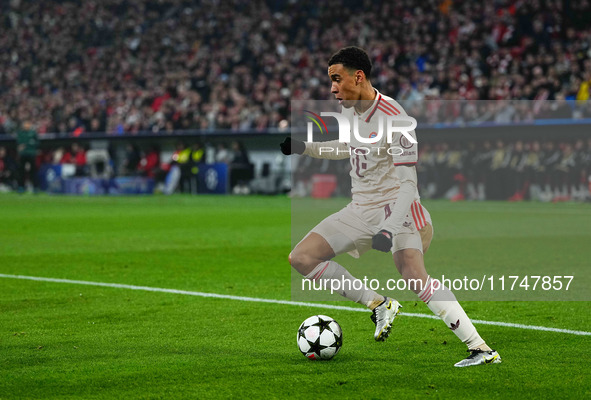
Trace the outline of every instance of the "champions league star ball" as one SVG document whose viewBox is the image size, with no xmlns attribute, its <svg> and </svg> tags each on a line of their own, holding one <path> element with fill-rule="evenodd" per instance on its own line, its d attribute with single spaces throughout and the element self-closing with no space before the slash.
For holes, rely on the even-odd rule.
<svg viewBox="0 0 591 400">
<path fill-rule="evenodd" d="M 306 358 L 314 360 L 329 360 L 335 356 L 339 351 L 342 345 L 342 331 L 340 326 L 333 318 L 323 315 L 316 315 L 308 318 L 300 325 L 297 335 L 297 342 L 299 349 Z"/>
</svg>

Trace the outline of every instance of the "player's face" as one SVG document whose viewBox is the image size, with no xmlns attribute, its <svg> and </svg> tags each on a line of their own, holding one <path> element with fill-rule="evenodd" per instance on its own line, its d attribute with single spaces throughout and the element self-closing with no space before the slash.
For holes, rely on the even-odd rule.
<svg viewBox="0 0 591 400">
<path fill-rule="evenodd" d="M 361 85 L 358 85 L 358 78 L 356 73 L 346 69 L 342 64 L 334 64 L 328 67 L 328 74 L 331 80 L 331 92 L 343 107 L 348 108 L 353 107 L 360 98 L 361 89 Z"/>
</svg>

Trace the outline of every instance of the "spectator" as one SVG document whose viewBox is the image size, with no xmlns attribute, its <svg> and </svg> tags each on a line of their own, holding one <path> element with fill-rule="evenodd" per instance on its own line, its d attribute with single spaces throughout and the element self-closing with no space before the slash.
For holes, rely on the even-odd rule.
<svg viewBox="0 0 591 400">
<path fill-rule="evenodd" d="M 540 142 L 536 140 L 532 142 L 529 148 L 525 165 L 525 171 L 526 181 L 529 182 L 530 187 L 529 194 L 529 199 L 540 199 L 542 186 L 544 182 L 544 168 L 543 163 L 544 155 L 541 149 Z"/>
<path fill-rule="evenodd" d="M 190 161 L 191 149 L 186 146 L 184 142 L 180 141 L 176 143 L 176 149 L 172 156 L 171 160 L 165 180 L 165 187 L 163 190 L 164 193 L 169 195 L 174 193 L 179 186 L 182 193 L 189 192 L 190 187 L 189 184 L 191 166 L 189 162 Z"/>
<path fill-rule="evenodd" d="M 232 160 L 232 155 L 229 151 L 226 144 L 224 142 L 220 142 L 217 146 L 215 158 L 215 162 L 224 163 L 229 164 Z"/>
<path fill-rule="evenodd" d="M 62 161 L 67 159 L 71 159 L 71 154 L 67 151 L 65 147 L 61 146 L 60 145 L 53 153 L 51 159 L 51 163 L 55 165 L 58 165 L 64 163 L 68 163 L 66 162 L 62 162 Z"/>
<path fill-rule="evenodd" d="M 241 141 L 233 141 L 231 144 L 231 148 L 233 157 L 230 166 L 230 186 L 235 194 L 246 194 L 250 193 L 249 185 L 254 176 L 254 165 L 250 163 L 249 157 L 245 147 Z"/>
<path fill-rule="evenodd" d="M 199 165 L 205 161 L 205 150 L 201 142 L 195 142 L 192 146 L 190 160 L 191 169 L 190 172 L 190 192 L 193 194 L 197 194 L 199 189 L 198 186 L 198 181 Z"/>
<path fill-rule="evenodd" d="M 14 190 L 17 186 L 17 165 L 15 161 L 8 153 L 6 147 L 0 145 L 0 192 L 4 192 Z"/>
<path fill-rule="evenodd" d="M 508 179 L 514 181 L 509 190 L 512 195 L 509 199 L 511 201 L 520 201 L 524 199 L 529 188 L 529 182 L 526 178 L 526 167 L 528 160 L 528 154 L 525 153 L 523 142 L 518 139 L 513 147 L 510 157 L 508 166 L 509 172 Z"/>
<path fill-rule="evenodd" d="M 180 189 L 181 193 L 191 193 L 191 183 L 192 175 L 191 170 L 192 166 L 191 157 L 192 149 L 183 142 L 178 145 L 177 163 L 180 169 L 181 176 L 180 177 Z"/>
<path fill-rule="evenodd" d="M 233 141 L 231 144 L 232 158 L 231 160 L 232 164 L 238 165 L 249 164 L 250 162 L 247 150 L 246 149 L 242 142 L 238 141 Z"/>
<path fill-rule="evenodd" d="M 57 161 L 57 163 L 62 164 L 74 164 L 75 162 L 71 147 L 59 147 L 54 156 L 54 161 Z"/>
<path fill-rule="evenodd" d="M 511 152 L 509 148 L 505 146 L 504 142 L 501 140 L 497 140 L 495 149 L 492 156 L 489 179 L 487 179 L 487 199 L 500 200 L 505 200 L 509 195 L 506 183 L 508 175 L 508 167 L 511 156 Z"/>
<path fill-rule="evenodd" d="M 120 168 L 120 174 L 125 176 L 126 175 L 130 176 L 136 175 L 140 169 L 140 163 L 142 160 L 141 154 L 139 148 L 136 144 L 130 142 L 126 145 L 125 156 L 122 164 Z"/>
<path fill-rule="evenodd" d="M 572 194 L 572 188 L 575 183 L 576 161 L 576 157 L 573 151 L 572 145 L 569 143 L 563 143 L 561 146 L 561 155 L 559 161 L 554 166 L 554 185 L 555 190 L 553 200 L 554 202 L 559 201 L 565 201 L 569 200 Z"/>
<path fill-rule="evenodd" d="M 37 158 L 39 151 L 39 141 L 37 133 L 33 125 L 29 120 L 25 120 L 20 128 L 17 132 L 18 168 L 18 189 L 22 194 L 26 188 L 27 180 L 35 191 L 38 189 L 37 166 Z"/>
<path fill-rule="evenodd" d="M 138 166 L 138 170 L 141 175 L 147 177 L 151 178 L 155 178 L 158 172 L 160 164 L 160 149 L 158 145 L 154 145 L 150 147 L 150 148 L 140 160 Z"/>
<path fill-rule="evenodd" d="M 76 168 L 75 176 L 87 176 L 87 171 L 86 150 L 82 146 L 77 143 L 73 143 L 71 147 L 72 148 L 73 162 Z"/>
<path fill-rule="evenodd" d="M 544 149 L 544 158 L 542 162 L 545 174 L 544 183 L 545 183 L 543 196 L 544 200 L 548 201 L 554 198 L 554 194 L 557 190 L 556 183 L 557 183 L 556 172 L 555 166 L 560 160 L 561 155 L 559 150 L 556 149 L 553 141 L 549 140 L 545 142 Z"/>
</svg>

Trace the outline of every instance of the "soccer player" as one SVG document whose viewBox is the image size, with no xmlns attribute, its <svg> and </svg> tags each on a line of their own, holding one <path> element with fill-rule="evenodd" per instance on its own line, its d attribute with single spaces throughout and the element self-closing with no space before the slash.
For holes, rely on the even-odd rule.
<svg viewBox="0 0 591 400">
<path fill-rule="evenodd" d="M 429 247 L 433 233 L 431 218 L 427 210 L 420 204 L 415 165 L 417 161 L 417 146 L 400 132 L 394 134 L 390 144 L 384 132 L 380 141 L 370 145 L 361 142 L 352 134 L 350 143 L 342 143 L 337 140 L 325 142 L 302 142 L 287 137 L 281 145 L 281 150 L 286 155 L 295 153 L 317 158 L 338 159 L 351 158 L 352 200 L 346 207 L 323 220 L 298 243 L 289 256 L 290 264 L 307 279 L 334 279 L 353 282 L 355 278 L 344 267 L 332 260 L 336 255 L 348 253 L 357 258 L 371 248 L 384 252 L 392 252 L 394 262 L 400 274 L 419 297 L 468 347 L 470 356 L 454 365 L 460 367 L 502 362 L 499 354 L 490 348 L 480 336 L 452 292 L 427 274 L 422 257 Z M 331 57 L 328 63 L 328 75 L 332 83 L 331 92 L 342 106 L 342 113 L 349 121 L 358 120 L 358 132 L 364 138 L 376 137 L 379 123 L 389 116 L 407 115 L 399 103 L 375 90 L 369 79 L 372 67 L 370 59 L 364 50 L 356 47 L 348 47 L 340 50 Z M 398 301 L 381 295 L 366 287 L 356 290 L 352 287 L 340 291 L 341 296 L 366 306 L 372 310 L 371 318 L 376 326 L 374 337 L 376 341 L 384 341 L 389 335 L 392 323 L 401 307 Z M 410 131 L 411 136 L 416 140 L 415 131 Z"/>
</svg>

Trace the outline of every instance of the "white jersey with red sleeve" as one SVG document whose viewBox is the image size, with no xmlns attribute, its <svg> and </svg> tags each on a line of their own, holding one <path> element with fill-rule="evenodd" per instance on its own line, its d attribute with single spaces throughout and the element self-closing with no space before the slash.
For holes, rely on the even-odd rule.
<svg viewBox="0 0 591 400">
<path fill-rule="evenodd" d="M 337 255 L 346 252 L 356 257 L 372 248 L 372 237 L 383 230 L 393 235 L 392 253 L 409 247 L 424 252 L 428 247 L 432 233 L 432 223 L 429 213 L 420 203 L 415 165 L 418 158 L 418 146 L 403 135 L 403 131 L 416 140 L 415 130 L 408 131 L 411 119 L 396 119 L 397 116 L 407 116 L 400 104 L 376 91 L 376 96 L 370 107 L 360 115 L 352 108 L 343 108 L 341 114 L 347 118 L 351 128 L 350 140 L 346 143 L 335 141 L 315 143 L 307 141 L 304 154 L 312 157 L 336 159 L 349 157 L 351 165 L 352 202 L 340 211 L 324 219 L 311 231 L 323 236 Z M 392 123 L 395 128 L 388 139 L 386 123 Z"/>
<path fill-rule="evenodd" d="M 358 140 L 352 132 L 350 146 L 352 190 L 353 203 L 361 205 L 380 205 L 394 201 L 397 197 L 401 182 L 394 172 L 396 168 L 402 166 L 412 166 L 416 164 L 418 157 L 418 144 L 410 142 L 401 132 L 393 133 L 391 143 L 388 143 L 386 128 L 387 117 L 403 116 L 407 115 L 399 103 L 389 97 L 383 95 L 376 90 L 376 97 L 372 105 L 361 115 L 357 114 L 354 108 L 343 108 L 342 114 L 348 117 L 353 130 L 353 120 L 357 118 L 358 133 L 361 138 L 366 139 L 378 136 L 378 132 L 382 129 L 382 137 L 378 142 L 364 143 Z M 402 123 L 398 126 L 394 120 L 394 126 L 407 127 L 409 123 Z M 416 140 L 415 130 L 407 132 Z M 419 200 L 418 190 L 415 190 L 415 200 Z"/>
</svg>

